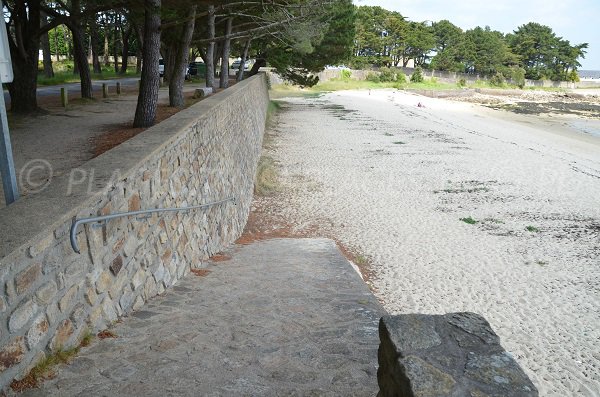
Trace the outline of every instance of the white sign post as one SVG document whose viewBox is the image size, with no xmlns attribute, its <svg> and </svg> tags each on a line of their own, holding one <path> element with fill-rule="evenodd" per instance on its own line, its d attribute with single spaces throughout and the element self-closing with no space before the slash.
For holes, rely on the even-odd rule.
<svg viewBox="0 0 600 397">
<path fill-rule="evenodd" d="M 4 91 L 3 88 L 0 97 L 0 169 L 6 205 L 10 204 L 17 200 L 19 196 L 11 144 L 7 118 L 4 97 Z M 3 15 L 0 15 L 0 79 L 1 83 L 7 83 L 12 82 L 14 77 L 12 67 L 7 32 Z"/>
</svg>

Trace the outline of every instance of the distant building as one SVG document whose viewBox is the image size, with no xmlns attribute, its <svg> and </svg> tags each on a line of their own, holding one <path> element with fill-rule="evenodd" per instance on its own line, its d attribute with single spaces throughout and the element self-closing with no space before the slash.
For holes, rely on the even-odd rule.
<svg viewBox="0 0 600 397">
<path fill-rule="evenodd" d="M 585 80 L 600 79 L 600 70 L 578 70 L 577 72 L 580 78 L 580 79 Z"/>
</svg>

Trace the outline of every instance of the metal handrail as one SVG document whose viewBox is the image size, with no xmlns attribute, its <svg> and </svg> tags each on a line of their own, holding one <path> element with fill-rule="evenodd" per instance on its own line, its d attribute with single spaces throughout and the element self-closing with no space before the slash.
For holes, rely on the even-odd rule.
<svg viewBox="0 0 600 397">
<path fill-rule="evenodd" d="M 77 242 L 76 235 L 79 225 L 96 222 L 104 222 L 114 219 L 124 217 L 165 212 L 176 212 L 207 208 L 216 205 L 231 201 L 235 203 L 235 197 L 230 197 L 225 199 L 205 204 L 193 206 L 185 207 L 162 208 L 143 210 L 118 213 L 102 216 L 77 219 L 73 219 L 70 231 L 70 241 L 74 252 L 80 254 L 80 250 Z"/>
</svg>

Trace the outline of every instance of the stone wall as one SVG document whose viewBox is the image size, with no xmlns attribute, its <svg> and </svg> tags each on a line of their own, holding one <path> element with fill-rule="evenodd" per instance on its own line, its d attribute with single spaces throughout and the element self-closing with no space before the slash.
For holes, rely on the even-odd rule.
<svg viewBox="0 0 600 397">
<path fill-rule="evenodd" d="M 0 316 L 0 384 L 4 389 L 15 378 L 21 377 L 46 354 L 76 345 L 85 333 L 104 329 L 120 317 L 140 308 L 150 298 L 161 293 L 194 268 L 202 266 L 202 262 L 239 237 L 246 222 L 251 203 L 256 165 L 260 154 L 268 100 L 265 75 L 258 75 L 198 103 L 85 164 L 70 174 L 55 178 L 43 193 L 23 198 L 0 211 Z M 82 253 L 74 253 L 69 242 L 69 230 L 73 219 L 141 209 L 188 206 L 216 201 L 234 196 L 236 203 L 228 202 L 203 210 L 155 215 L 147 219 L 121 218 L 102 225 L 84 225 L 76 236 Z"/>
<path fill-rule="evenodd" d="M 380 336 L 378 380 L 380 391 L 377 397 L 440 397 L 444 396 L 501 397 L 507 396 L 522 397 L 538 397 L 538 391 L 517 363 L 502 347 L 498 337 L 484 318 L 474 313 L 451 313 L 444 315 L 410 314 L 394 316 L 385 316 L 380 320 L 379 331 Z"/>
</svg>

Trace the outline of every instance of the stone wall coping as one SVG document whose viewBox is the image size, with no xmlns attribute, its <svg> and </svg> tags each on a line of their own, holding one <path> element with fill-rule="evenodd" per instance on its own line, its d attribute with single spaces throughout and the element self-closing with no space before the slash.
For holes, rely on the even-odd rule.
<svg viewBox="0 0 600 397">
<path fill-rule="evenodd" d="M 140 167 L 190 132 L 188 127 L 206 117 L 210 112 L 232 96 L 246 89 L 254 79 L 265 78 L 262 73 L 243 81 L 188 108 L 181 111 L 162 122 L 146 130 L 114 148 L 86 162 L 77 168 L 85 171 L 94 170 L 94 193 L 88 195 L 88 183 L 76 185 L 72 190 L 71 194 L 67 196 L 70 174 L 64 174 L 53 179 L 47 189 L 35 195 L 23 197 L 14 203 L 0 210 L 0 229 L 2 236 L 0 243 L 0 271 L 4 268 L 27 247 L 53 233 L 57 228 L 70 226 L 73 217 L 82 217 L 97 216 L 90 209 L 105 197 L 110 188 L 108 184 L 116 170 L 120 170 L 120 180 L 126 180 Z"/>
</svg>

